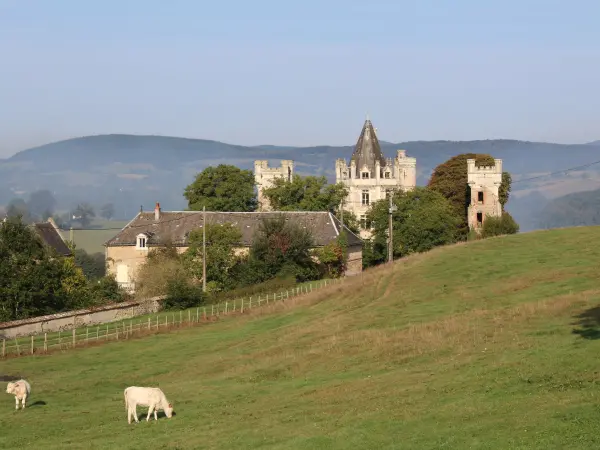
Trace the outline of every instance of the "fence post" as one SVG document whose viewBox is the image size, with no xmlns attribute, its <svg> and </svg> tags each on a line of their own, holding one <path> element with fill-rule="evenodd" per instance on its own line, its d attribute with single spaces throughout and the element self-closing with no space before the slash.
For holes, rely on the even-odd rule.
<svg viewBox="0 0 600 450">
<path fill-rule="evenodd" d="M 31 335 L 31 353 L 33 356 L 34 352 L 34 337 L 35 336 Z"/>
<path fill-rule="evenodd" d="M 243 315 L 244 309 L 244 298 L 242 298 L 241 301 L 241 312 Z"/>
<path fill-rule="evenodd" d="M 175 324 L 175 315 L 173 311 L 172 316 L 172 325 L 174 328 Z"/>
<path fill-rule="evenodd" d="M 289 290 L 286 290 L 286 299 L 289 299 Z"/>
<path fill-rule="evenodd" d="M 17 353 L 20 357 L 20 349 L 18 344 L 18 340 L 15 336 L 15 342 L 17 350 Z"/>
<path fill-rule="evenodd" d="M 249 302 L 249 306 L 247 307 L 252 308 L 252 297 L 250 297 Z"/>
<path fill-rule="evenodd" d="M 208 320 L 207 319 L 207 316 L 206 307 L 203 307 L 203 311 L 204 321 Z"/>
<path fill-rule="evenodd" d="M 99 326 L 97 326 L 96 337 L 96 341 L 100 340 L 99 339 Z"/>
<path fill-rule="evenodd" d="M 183 315 L 182 317 L 182 312 L 180 309 L 180 320 L 179 324 L 181 325 L 182 323 L 183 318 L 182 320 Z"/>
<path fill-rule="evenodd" d="M 211 317 L 214 316 L 214 304 L 212 304 L 211 307 Z"/>
<path fill-rule="evenodd" d="M 226 300 L 225 309 L 225 314 L 229 313 L 228 312 L 228 303 Z"/>
<path fill-rule="evenodd" d="M 90 344 L 89 343 L 89 327 L 86 327 L 86 345 Z"/>
<path fill-rule="evenodd" d="M 44 335 L 44 352 L 47 352 L 47 332 L 45 332 Z"/>
<path fill-rule="evenodd" d="M 156 321 L 156 328 L 158 331 L 159 327 L 159 317 L 157 314 Z"/>
<path fill-rule="evenodd" d="M 7 340 L 3 339 L 2 344 L 2 357 L 4 358 L 6 354 L 6 341 Z"/>
<path fill-rule="evenodd" d="M 59 347 L 61 347 L 61 331 L 59 328 L 58 341 Z"/>
<path fill-rule="evenodd" d="M 148 317 L 148 330 L 152 329 L 151 328 L 151 319 L 152 318 Z"/>
<path fill-rule="evenodd" d="M 76 345 L 76 330 L 77 329 L 73 328 L 72 333 L 72 343 L 73 349 Z"/>
<path fill-rule="evenodd" d="M 118 326 L 115 326 L 116 335 L 116 339 L 118 342 L 119 338 L 119 333 Z"/>
<path fill-rule="evenodd" d="M 192 323 L 191 322 L 191 310 L 188 309 L 188 324 Z"/>
<path fill-rule="evenodd" d="M 199 308 L 197 308 L 196 322 L 199 322 L 199 316 L 200 318 L 199 313 Z"/>
</svg>

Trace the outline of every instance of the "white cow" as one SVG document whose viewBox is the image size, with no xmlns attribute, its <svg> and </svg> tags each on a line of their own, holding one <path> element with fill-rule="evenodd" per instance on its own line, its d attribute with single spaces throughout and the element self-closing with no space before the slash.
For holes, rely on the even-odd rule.
<svg viewBox="0 0 600 450">
<path fill-rule="evenodd" d="M 171 418 L 173 413 L 173 408 L 160 388 L 144 387 L 130 386 L 124 390 L 125 405 L 128 416 L 128 423 L 131 424 L 131 417 L 133 416 L 136 422 L 139 422 L 137 414 L 137 405 L 150 408 L 148 410 L 147 420 L 148 422 L 153 411 L 155 420 L 157 420 L 157 410 L 162 408 L 168 418 Z"/>
<path fill-rule="evenodd" d="M 22 379 L 15 382 L 9 382 L 7 386 L 6 393 L 15 395 L 16 407 L 17 411 L 19 408 L 19 401 L 21 401 L 22 407 L 24 409 L 26 405 L 26 398 L 30 395 L 31 389 L 29 384 L 26 380 Z"/>
</svg>

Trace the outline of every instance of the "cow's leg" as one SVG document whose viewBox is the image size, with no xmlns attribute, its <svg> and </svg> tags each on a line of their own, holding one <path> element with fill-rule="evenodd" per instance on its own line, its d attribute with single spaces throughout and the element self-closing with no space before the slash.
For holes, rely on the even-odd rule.
<svg viewBox="0 0 600 450">
<path fill-rule="evenodd" d="M 127 412 L 127 416 L 128 424 L 131 424 L 132 413 L 131 406 L 128 405 Z"/>
<path fill-rule="evenodd" d="M 27 394 L 23 394 L 25 395 L 23 396 L 21 401 L 22 405 L 22 408 L 25 408 L 26 404 Z"/>
<path fill-rule="evenodd" d="M 155 408 L 154 411 L 154 417 L 156 421 L 157 419 L 157 408 Z"/>
<path fill-rule="evenodd" d="M 15 396 L 16 408 L 18 411 L 19 407 L 19 400 L 17 396 Z"/>
<path fill-rule="evenodd" d="M 147 415 L 147 419 L 145 420 L 149 421 L 151 415 L 155 408 L 155 405 L 151 403 L 149 406 Z"/>
<path fill-rule="evenodd" d="M 135 403 L 132 404 L 134 405 L 131 405 L 133 416 L 135 420 L 136 423 L 140 421 L 139 420 L 137 414 L 137 404 Z"/>
</svg>

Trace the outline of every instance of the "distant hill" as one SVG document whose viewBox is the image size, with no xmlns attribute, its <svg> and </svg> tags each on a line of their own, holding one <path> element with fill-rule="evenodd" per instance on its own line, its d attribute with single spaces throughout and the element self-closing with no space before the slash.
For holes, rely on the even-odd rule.
<svg viewBox="0 0 600 450">
<path fill-rule="evenodd" d="M 543 208 L 539 211 L 539 216 L 535 224 L 536 228 L 547 228 L 600 225 L 600 189 L 586 191 L 573 193 L 553 199 L 545 204 Z"/>
<path fill-rule="evenodd" d="M 342 157 L 348 159 L 352 153 L 354 137 L 349 138 L 349 146 L 325 146 L 303 147 L 264 145 L 250 147 L 207 140 L 159 136 L 114 135 L 83 136 L 22 151 L 7 159 L 0 161 L 0 205 L 17 196 L 25 196 L 36 189 L 50 189 L 64 209 L 83 200 L 98 205 L 108 202 L 114 202 L 118 219 L 131 218 L 142 205 L 148 210 L 158 200 L 165 209 L 181 209 L 187 206 L 182 195 L 184 187 L 192 181 L 196 173 L 211 165 L 228 163 L 252 170 L 254 159 L 267 159 L 276 165 L 280 159 L 294 159 L 299 174 L 324 175 L 333 182 L 335 160 Z M 511 173 L 515 182 L 509 209 L 522 224 L 531 222 L 531 209 L 526 196 L 533 193 L 537 198 L 549 199 L 573 192 L 600 188 L 600 177 L 595 167 L 577 173 L 519 183 L 519 179 L 541 175 L 594 161 L 600 154 L 600 144 L 567 145 L 506 140 L 480 140 L 476 141 L 419 141 L 399 143 L 382 142 L 382 150 L 391 158 L 397 149 L 405 149 L 409 155 L 417 158 L 418 184 L 425 185 L 433 168 L 456 154 L 467 152 L 487 153 L 504 160 L 504 168 Z"/>
</svg>

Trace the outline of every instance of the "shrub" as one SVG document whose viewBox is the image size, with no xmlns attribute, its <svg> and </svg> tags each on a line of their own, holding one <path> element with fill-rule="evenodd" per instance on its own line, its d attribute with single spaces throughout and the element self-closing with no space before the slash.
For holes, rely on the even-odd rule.
<svg viewBox="0 0 600 450">
<path fill-rule="evenodd" d="M 499 217 L 487 216 L 483 224 L 481 232 L 481 237 L 486 238 L 503 235 L 514 234 L 518 233 L 519 229 L 519 226 L 510 214 L 506 211 Z"/>
</svg>

